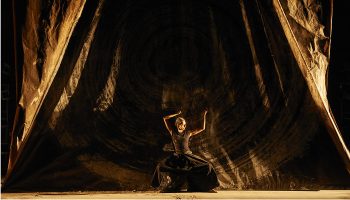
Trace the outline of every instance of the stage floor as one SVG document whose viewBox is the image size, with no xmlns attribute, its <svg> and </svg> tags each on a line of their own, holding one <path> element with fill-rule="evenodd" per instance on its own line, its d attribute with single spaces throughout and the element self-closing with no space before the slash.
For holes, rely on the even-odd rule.
<svg viewBox="0 0 350 200">
<path fill-rule="evenodd" d="M 177 199 L 175 200 L 184 199 L 253 199 L 350 199 L 350 190 L 322 190 L 320 191 L 219 191 L 216 193 L 168 193 L 146 192 L 74 192 L 45 192 L 23 193 L 1 193 L 1 199 Z"/>
</svg>

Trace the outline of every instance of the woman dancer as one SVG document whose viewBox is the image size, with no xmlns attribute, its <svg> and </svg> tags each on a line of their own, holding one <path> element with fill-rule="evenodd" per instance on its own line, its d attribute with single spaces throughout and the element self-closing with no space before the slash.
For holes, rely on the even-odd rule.
<svg viewBox="0 0 350 200">
<path fill-rule="evenodd" d="M 175 123 L 176 130 L 172 130 L 168 121 L 169 119 L 181 114 L 181 112 L 163 117 L 165 125 L 171 136 L 173 145 L 175 150 L 174 154 L 159 163 L 155 171 L 152 181 L 152 186 L 157 187 L 161 186 L 161 192 L 176 192 L 180 191 L 182 186 L 187 182 L 187 192 L 214 192 L 213 189 L 219 185 L 216 174 L 211 164 L 199 156 L 193 154 L 189 147 L 189 138 L 205 130 L 207 109 L 203 114 L 203 126 L 198 129 L 190 131 L 186 130 L 186 120 L 181 117 L 177 117 Z"/>
</svg>

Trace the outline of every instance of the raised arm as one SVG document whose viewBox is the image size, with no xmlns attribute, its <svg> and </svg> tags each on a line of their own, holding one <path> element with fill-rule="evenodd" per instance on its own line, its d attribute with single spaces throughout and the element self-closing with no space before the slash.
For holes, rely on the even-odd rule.
<svg viewBox="0 0 350 200">
<path fill-rule="evenodd" d="M 170 134 L 172 134 L 172 132 L 170 128 L 169 129 L 168 121 L 167 120 L 181 114 L 181 111 L 177 112 L 179 113 L 168 115 L 163 117 L 163 121 L 164 121 L 166 127 Z"/>
<path fill-rule="evenodd" d="M 192 131 L 190 133 L 191 136 L 195 135 L 205 130 L 206 124 L 206 118 L 207 110 L 205 110 L 203 114 L 203 127 Z"/>
</svg>

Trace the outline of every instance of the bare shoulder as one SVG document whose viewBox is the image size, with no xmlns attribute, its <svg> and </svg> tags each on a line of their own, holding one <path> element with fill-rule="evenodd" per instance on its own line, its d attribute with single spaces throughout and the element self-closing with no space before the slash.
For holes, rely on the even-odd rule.
<svg viewBox="0 0 350 200">
<path fill-rule="evenodd" d="M 194 131 L 187 131 L 186 134 L 187 135 L 190 137 L 194 135 L 193 134 L 196 132 Z"/>
</svg>

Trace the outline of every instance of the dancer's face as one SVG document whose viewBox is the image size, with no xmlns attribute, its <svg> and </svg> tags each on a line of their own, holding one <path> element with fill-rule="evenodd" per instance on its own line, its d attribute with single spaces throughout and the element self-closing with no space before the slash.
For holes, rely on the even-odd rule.
<svg viewBox="0 0 350 200">
<path fill-rule="evenodd" d="M 178 133 L 179 131 L 180 133 L 184 131 L 186 128 L 186 123 L 187 122 L 183 121 L 177 124 Z"/>
</svg>

